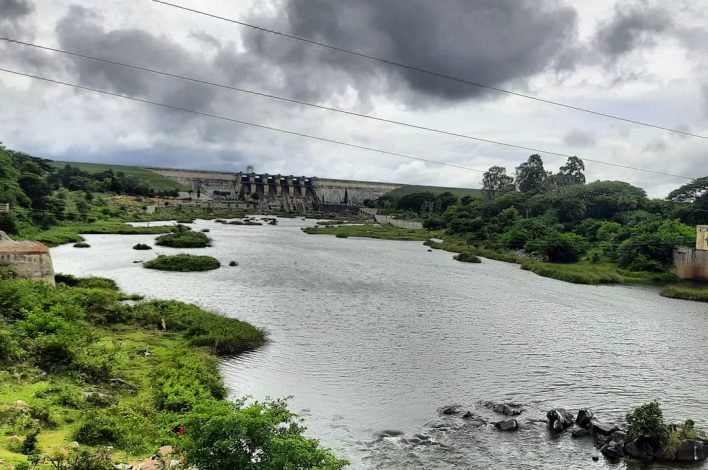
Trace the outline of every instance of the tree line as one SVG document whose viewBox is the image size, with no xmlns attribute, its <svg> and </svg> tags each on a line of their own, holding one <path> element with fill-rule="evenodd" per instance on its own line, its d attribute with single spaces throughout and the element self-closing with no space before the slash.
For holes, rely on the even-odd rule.
<svg viewBox="0 0 708 470">
<path fill-rule="evenodd" d="M 573 262 L 584 260 L 593 263 L 611 262 L 632 270 L 658 272 L 665 271 L 671 263 L 674 247 L 695 244 L 695 225 L 708 223 L 708 177 L 699 178 L 671 192 L 666 199 L 649 199 L 643 189 L 621 181 L 600 181 L 586 183 L 583 160 L 573 156 L 555 173 L 545 170 L 540 155 L 533 155 L 517 167 L 513 178 L 500 166 L 492 166 L 483 176 L 482 197 L 475 198 L 468 196 L 458 199 L 448 193 L 436 196 L 431 193 L 410 194 L 397 200 L 385 197 L 376 201 L 375 206 L 393 208 L 423 218 L 425 228 L 444 229 L 449 235 L 462 238 L 470 244 L 498 250 L 520 251 L 552 262 Z"/>
</svg>

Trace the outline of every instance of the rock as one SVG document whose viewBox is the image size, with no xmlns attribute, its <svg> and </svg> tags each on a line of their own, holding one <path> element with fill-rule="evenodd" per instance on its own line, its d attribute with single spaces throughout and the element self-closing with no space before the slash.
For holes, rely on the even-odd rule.
<svg viewBox="0 0 708 470">
<path fill-rule="evenodd" d="M 109 380 L 110 385 L 114 387 L 119 387 L 127 389 L 131 391 L 135 391 L 136 390 L 134 386 L 133 386 L 125 380 L 121 378 L 113 378 Z"/>
<path fill-rule="evenodd" d="M 84 391 L 82 394 L 85 400 L 92 405 L 102 407 L 107 407 L 117 403 L 117 399 L 114 398 L 106 394 L 100 392 L 90 391 Z"/>
<path fill-rule="evenodd" d="M 618 431 L 613 432 L 611 435 L 611 439 L 612 441 L 616 441 L 624 445 L 626 438 L 626 434 L 623 432 L 618 430 Z"/>
<path fill-rule="evenodd" d="M 117 463 L 119 464 L 114 464 L 114 468 L 117 470 L 133 470 L 133 466 L 129 464 L 125 463 Z"/>
<path fill-rule="evenodd" d="M 600 449 L 601 453 L 605 456 L 605 458 L 611 461 L 616 461 L 620 460 L 623 456 L 623 445 L 616 441 L 611 441 L 610 443 L 605 445 Z"/>
<path fill-rule="evenodd" d="M 551 429 L 557 432 L 561 432 L 562 431 L 573 423 L 573 416 L 566 410 L 562 408 L 554 409 L 547 412 L 548 424 Z"/>
<path fill-rule="evenodd" d="M 448 406 L 445 406 L 438 409 L 438 412 L 443 415 L 452 415 L 459 414 L 460 412 L 460 406 L 458 405 L 452 405 Z"/>
<path fill-rule="evenodd" d="M 235 261 L 231 261 L 229 264 L 229 266 L 233 267 L 238 266 L 238 263 Z"/>
<path fill-rule="evenodd" d="M 379 438 L 392 437 L 398 437 L 403 435 L 404 434 L 402 431 L 396 430 L 384 430 L 377 434 Z"/>
<path fill-rule="evenodd" d="M 517 420 L 512 418 L 512 419 L 505 420 L 494 423 L 494 426 L 498 429 L 502 431 L 513 431 L 518 429 L 518 424 Z"/>
<path fill-rule="evenodd" d="M 166 457 L 172 454 L 174 450 L 172 446 L 170 445 L 166 445 L 161 447 L 160 446 L 158 453 L 161 457 Z"/>
<path fill-rule="evenodd" d="M 599 461 L 599 456 L 593 455 L 592 458 L 592 460 L 596 462 Z"/>
<path fill-rule="evenodd" d="M 595 414 L 589 409 L 585 408 L 586 409 L 580 409 L 576 418 L 576 423 L 583 428 L 587 429 L 591 428 L 592 424 L 592 420 Z"/>
<path fill-rule="evenodd" d="M 592 435 L 590 431 L 582 427 L 578 426 L 574 427 L 571 433 L 572 437 L 575 438 L 579 438 L 588 436 Z"/>
<path fill-rule="evenodd" d="M 702 461 L 708 458 L 708 446 L 705 442 L 697 440 L 681 440 L 681 446 L 673 458 L 674 461 L 687 462 Z"/>
<path fill-rule="evenodd" d="M 625 454 L 630 457 L 634 459 L 643 459 L 643 452 L 641 448 L 638 444 L 636 440 L 625 444 Z"/>
<path fill-rule="evenodd" d="M 523 410 L 517 405 L 511 404 L 498 404 L 493 406 L 493 411 L 503 414 L 507 416 L 517 416 L 521 414 Z"/>
<path fill-rule="evenodd" d="M 81 446 L 80 445 L 77 441 L 71 441 L 73 442 L 69 443 L 68 447 L 72 449 L 77 449 Z"/>
<path fill-rule="evenodd" d="M 620 431 L 618 427 L 612 424 L 604 423 L 596 420 L 592 420 L 592 427 L 594 433 L 605 435 L 610 435 L 616 431 Z"/>
</svg>

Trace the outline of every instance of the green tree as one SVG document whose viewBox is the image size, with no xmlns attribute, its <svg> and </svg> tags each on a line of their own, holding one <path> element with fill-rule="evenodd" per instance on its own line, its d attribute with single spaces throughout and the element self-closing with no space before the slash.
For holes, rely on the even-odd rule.
<svg viewBox="0 0 708 470">
<path fill-rule="evenodd" d="M 529 157 L 527 161 L 516 168 L 516 185 L 521 192 L 528 193 L 538 193 L 545 192 L 548 175 L 543 166 L 543 162 L 541 158 L 537 153 Z"/>
<path fill-rule="evenodd" d="M 483 190 L 487 196 L 490 199 L 501 193 L 513 190 L 514 179 L 506 174 L 506 168 L 499 166 L 492 166 L 483 176 Z"/>
<path fill-rule="evenodd" d="M 317 440 L 304 437 L 305 428 L 300 425 L 298 418 L 287 409 L 285 401 L 281 400 L 254 404 L 247 406 L 225 402 L 210 402 L 197 406 L 188 416 L 185 423 L 185 446 L 188 462 L 201 468 L 213 470 L 275 470 L 290 469 L 335 470 L 342 469 L 348 462 L 338 459 L 326 449 L 320 447 Z"/>
<path fill-rule="evenodd" d="M 559 168 L 559 173 L 555 175 L 556 186 L 566 186 L 576 184 L 584 184 L 586 180 L 584 174 L 585 166 L 583 160 L 575 156 L 568 158 L 567 163 Z"/>
</svg>

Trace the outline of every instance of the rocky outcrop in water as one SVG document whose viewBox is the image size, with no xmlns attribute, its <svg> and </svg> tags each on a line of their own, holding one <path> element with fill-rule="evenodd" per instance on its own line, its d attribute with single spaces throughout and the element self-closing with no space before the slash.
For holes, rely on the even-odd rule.
<svg viewBox="0 0 708 470">
<path fill-rule="evenodd" d="M 572 425 L 574 420 L 573 415 L 566 410 L 562 408 L 556 408 L 558 409 L 553 409 L 547 412 L 548 425 L 550 429 L 556 432 L 561 432 L 568 427 Z"/>
</svg>

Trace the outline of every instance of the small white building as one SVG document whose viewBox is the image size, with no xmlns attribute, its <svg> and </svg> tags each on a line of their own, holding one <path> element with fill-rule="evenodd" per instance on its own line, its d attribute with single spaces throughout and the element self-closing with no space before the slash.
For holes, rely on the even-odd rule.
<svg viewBox="0 0 708 470">
<path fill-rule="evenodd" d="M 698 225 L 697 227 L 696 250 L 708 250 L 708 225 Z"/>
</svg>

